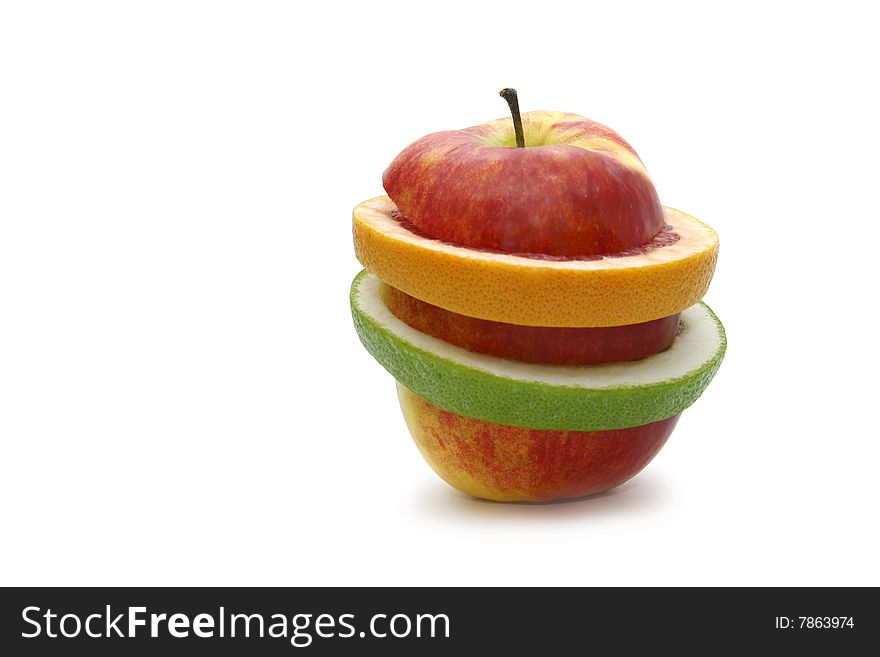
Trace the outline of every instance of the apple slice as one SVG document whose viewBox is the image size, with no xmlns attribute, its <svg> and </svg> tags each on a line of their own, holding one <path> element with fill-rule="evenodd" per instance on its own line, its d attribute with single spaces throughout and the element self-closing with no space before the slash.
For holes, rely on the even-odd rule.
<svg viewBox="0 0 880 657">
<path fill-rule="evenodd" d="M 380 295 L 387 308 L 398 318 L 415 329 L 470 351 L 526 362 L 565 365 L 581 365 L 631 361 L 663 351 L 671 345 L 678 331 L 680 314 L 647 322 L 616 327 L 593 327 L 581 328 L 525 326 L 474 318 L 449 311 L 419 300 L 382 282 L 380 289 Z"/>
<path fill-rule="evenodd" d="M 471 248 L 571 257 L 605 255 L 646 245 L 663 229 L 664 217 L 659 198 L 643 164 L 631 146 L 612 129 L 581 116 L 562 112 L 539 111 L 520 114 L 517 106 L 513 118 L 500 119 L 466 129 L 434 133 L 417 140 L 398 155 L 383 174 L 383 187 L 409 221 L 431 237 Z M 516 126 L 521 118 L 522 147 L 517 147 Z"/>
<path fill-rule="evenodd" d="M 429 403 L 398 383 L 398 394 L 405 421 L 418 448 L 432 469 L 451 486 L 471 496 L 498 501 L 519 501 L 538 502 L 582 497 L 610 490 L 633 477 L 647 465 L 664 445 L 679 419 L 679 415 L 645 425 L 623 429 L 590 432 L 537 430 L 492 423 L 452 413 Z"/>
</svg>

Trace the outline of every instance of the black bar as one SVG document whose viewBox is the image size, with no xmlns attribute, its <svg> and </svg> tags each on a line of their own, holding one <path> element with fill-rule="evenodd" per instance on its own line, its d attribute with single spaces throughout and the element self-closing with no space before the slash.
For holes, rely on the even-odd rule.
<svg viewBox="0 0 880 657">
<path fill-rule="evenodd" d="M 316 655 L 364 654 L 437 655 L 461 651 L 491 649 L 493 654 L 545 654 L 552 649 L 594 654 L 603 646 L 612 646 L 614 654 L 629 654 L 636 649 L 700 651 L 702 655 L 737 650 L 769 655 L 808 650 L 838 655 L 856 654 L 857 646 L 877 645 L 880 613 L 875 589 L 861 588 L 648 588 L 510 588 L 506 589 L 418 588 L 25 588 L 0 591 L 0 655 L 46 655 L 63 654 L 116 655 L 139 654 L 179 655 L 216 654 L 278 655 L 301 651 Z M 260 618 L 249 619 L 250 638 L 243 637 L 245 620 L 235 619 L 236 638 L 229 636 L 232 614 L 262 615 L 264 637 L 258 639 Z M 145 607 L 135 613 L 135 638 L 117 636 L 128 633 L 129 607 Z M 65 632 L 74 635 L 78 619 L 81 631 L 73 639 L 61 636 L 59 622 L 66 613 Z M 172 637 L 166 620 L 174 614 L 185 614 L 175 620 L 175 631 L 187 638 Z M 111 633 L 110 639 L 85 636 L 85 622 L 94 614 L 88 627 L 93 634 Z M 166 616 L 156 621 L 157 638 L 151 637 L 152 614 Z M 196 637 L 194 623 L 200 613 L 199 631 L 208 637 Z M 268 637 L 272 626 L 279 635 L 283 627 L 287 637 Z M 107 627 L 107 605 L 110 609 L 111 627 Z M 221 616 L 225 638 L 219 638 Z M 290 643 L 295 632 L 298 648 Z"/>
</svg>

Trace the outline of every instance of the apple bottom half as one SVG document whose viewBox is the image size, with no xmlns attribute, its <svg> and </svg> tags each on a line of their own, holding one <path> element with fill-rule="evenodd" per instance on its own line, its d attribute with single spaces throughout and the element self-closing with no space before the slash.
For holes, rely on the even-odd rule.
<svg viewBox="0 0 880 657">
<path fill-rule="evenodd" d="M 383 282 L 379 291 L 383 302 L 390 312 L 403 322 L 422 332 L 473 352 L 526 362 L 561 365 L 588 365 L 636 360 L 665 350 L 673 343 L 679 328 L 680 314 L 638 324 L 609 327 L 575 328 L 524 326 L 475 318 L 449 311 L 415 298 Z"/>
<path fill-rule="evenodd" d="M 680 415 L 645 425 L 623 429 L 591 432 L 531 429 L 497 424 L 457 414 L 435 407 L 398 382 L 398 395 L 407 426 L 423 456 L 438 475 L 453 487 L 470 496 L 497 501 L 517 501 L 540 502 L 578 498 L 607 491 L 625 482 L 640 472 L 660 450 L 674 429 Z"/>
</svg>

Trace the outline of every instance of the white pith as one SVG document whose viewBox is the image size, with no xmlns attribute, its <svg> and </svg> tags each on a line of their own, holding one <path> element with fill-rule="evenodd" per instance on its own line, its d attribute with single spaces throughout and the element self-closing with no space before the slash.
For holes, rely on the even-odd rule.
<svg viewBox="0 0 880 657">
<path fill-rule="evenodd" d="M 468 351 L 414 329 L 393 315 L 381 300 L 379 279 L 368 272 L 361 280 L 357 289 L 356 303 L 360 310 L 401 339 L 415 347 L 432 353 L 439 357 L 500 377 L 555 386 L 572 386 L 597 389 L 646 385 L 680 378 L 698 369 L 715 355 L 722 341 L 720 329 L 707 309 L 699 303 L 681 313 L 682 329 L 670 348 L 663 352 L 630 362 L 583 366 L 565 366 L 523 363 Z"/>
</svg>

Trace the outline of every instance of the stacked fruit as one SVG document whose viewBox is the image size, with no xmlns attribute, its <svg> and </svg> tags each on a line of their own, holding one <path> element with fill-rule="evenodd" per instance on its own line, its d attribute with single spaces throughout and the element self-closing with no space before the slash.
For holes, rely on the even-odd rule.
<svg viewBox="0 0 880 657">
<path fill-rule="evenodd" d="M 718 369 L 726 347 L 723 326 L 701 299 L 709 285 L 717 259 L 718 239 L 712 228 L 679 211 L 663 207 L 643 165 L 629 144 L 607 127 L 573 114 L 541 111 L 520 115 L 513 90 L 504 90 L 514 116 L 471 128 L 428 135 L 406 148 L 387 169 L 382 179 L 387 194 L 356 206 L 353 227 L 356 256 L 366 268 L 352 284 L 351 303 L 355 326 L 365 347 L 396 379 L 405 420 L 424 458 L 445 481 L 468 494 L 487 499 L 541 501 L 584 496 L 613 488 L 638 473 L 663 446 L 683 410 L 698 398 Z"/>
</svg>

